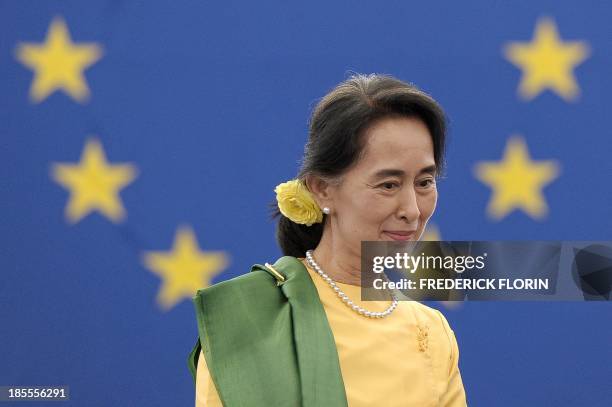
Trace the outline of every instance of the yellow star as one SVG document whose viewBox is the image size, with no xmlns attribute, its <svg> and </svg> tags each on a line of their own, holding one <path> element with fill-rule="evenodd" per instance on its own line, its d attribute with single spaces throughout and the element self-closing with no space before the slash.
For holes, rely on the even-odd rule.
<svg viewBox="0 0 612 407">
<path fill-rule="evenodd" d="M 82 71 L 102 57 L 101 47 L 94 43 L 84 43 L 80 45 L 71 42 L 67 26 L 61 17 L 55 17 L 50 25 L 45 42 L 41 44 L 35 43 L 23 43 L 18 45 L 16 52 L 16 58 L 22 63 L 35 71 L 35 76 L 30 88 L 30 97 L 34 103 L 39 103 L 56 90 L 62 90 L 78 102 L 84 102 L 89 96 L 89 90 Z"/>
<path fill-rule="evenodd" d="M 525 141 L 519 136 L 509 138 L 502 162 L 483 162 L 476 165 L 475 172 L 478 179 L 493 189 L 493 194 L 487 209 L 489 215 L 495 219 L 499 220 L 516 208 L 521 209 L 536 220 L 542 218 L 547 215 L 548 208 L 542 192 L 543 187 L 557 177 L 560 171 L 556 162 L 551 160 L 538 162 L 531 161 Z"/>
<path fill-rule="evenodd" d="M 119 197 L 119 190 L 129 184 L 136 176 L 136 168 L 130 164 L 110 165 L 107 161 L 102 146 L 98 140 L 93 138 L 88 140 L 82 153 L 79 164 L 57 163 L 53 165 L 51 175 L 54 180 L 70 191 L 70 198 L 65 211 L 65 216 L 70 223 L 75 223 L 92 211 L 97 210 L 114 222 L 120 222 L 125 216 L 125 211 Z"/>
<path fill-rule="evenodd" d="M 191 299 L 199 289 L 209 286 L 212 278 L 227 267 L 228 260 L 224 252 L 201 252 L 193 231 L 188 226 L 181 226 L 176 234 L 172 250 L 168 252 L 149 252 L 144 255 L 143 261 L 148 268 L 163 279 L 162 286 L 157 297 L 157 302 L 163 309 L 167 310 L 172 307 L 182 299 L 186 298 Z"/>
<path fill-rule="evenodd" d="M 508 60 L 521 69 L 523 73 L 519 87 L 519 93 L 524 99 L 531 100 L 546 88 L 555 92 L 561 97 L 568 101 L 575 99 L 579 93 L 579 89 L 573 74 L 573 68 L 587 58 L 589 54 L 589 46 L 583 41 L 561 42 L 554 20 L 547 18 L 542 18 L 537 23 L 532 43 L 523 43 L 515 42 L 508 44 L 505 48 L 505 55 Z"/>
</svg>

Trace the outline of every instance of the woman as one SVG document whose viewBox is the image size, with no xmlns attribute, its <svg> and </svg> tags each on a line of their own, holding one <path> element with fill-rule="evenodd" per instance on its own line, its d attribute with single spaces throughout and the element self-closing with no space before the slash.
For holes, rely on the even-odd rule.
<svg viewBox="0 0 612 407">
<path fill-rule="evenodd" d="M 435 208 L 437 199 L 436 181 L 443 169 L 446 124 L 442 109 L 431 97 L 412 86 L 389 76 L 377 75 L 355 75 L 339 85 L 320 101 L 311 117 L 308 141 L 298 178 L 276 186 L 278 213 L 277 239 L 284 255 L 273 265 L 255 265 L 249 273 L 198 291 L 194 299 L 198 318 L 199 338 L 188 360 L 196 385 L 196 406 L 442 406 L 466 406 L 466 400 L 458 365 L 458 349 L 455 337 L 442 313 L 415 301 L 398 301 L 391 292 L 388 301 L 360 301 L 360 257 L 361 241 L 419 240 Z"/>
</svg>

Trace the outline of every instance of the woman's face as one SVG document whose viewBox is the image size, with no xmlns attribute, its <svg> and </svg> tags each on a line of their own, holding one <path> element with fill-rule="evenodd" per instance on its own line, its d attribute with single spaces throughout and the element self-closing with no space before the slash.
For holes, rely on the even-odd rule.
<svg viewBox="0 0 612 407">
<path fill-rule="evenodd" d="M 419 118 L 394 117 L 383 119 L 375 123 L 365 134 L 366 144 L 363 157 L 344 174 L 342 183 L 337 186 L 330 186 L 328 206 L 332 209 L 331 226 L 333 236 L 348 244 L 352 249 L 359 250 L 362 241 L 399 240 L 419 240 L 429 219 L 435 210 L 437 199 L 433 145 L 430 134 L 425 124 Z"/>
</svg>

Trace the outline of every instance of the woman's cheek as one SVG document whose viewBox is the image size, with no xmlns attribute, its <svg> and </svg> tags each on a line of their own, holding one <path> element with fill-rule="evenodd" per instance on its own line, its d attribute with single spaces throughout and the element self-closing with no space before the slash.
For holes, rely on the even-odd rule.
<svg viewBox="0 0 612 407">
<path fill-rule="evenodd" d="M 437 203 L 437 191 L 435 190 L 423 199 L 420 208 L 421 216 L 424 220 L 428 220 L 433 214 L 435 210 Z"/>
<path fill-rule="evenodd" d="M 360 207 L 359 211 L 362 215 L 363 219 L 367 219 L 373 222 L 386 218 L 387 209 L 388 203 L 383 200 L 381 200 L 379 196 L 371 196 L 366 199 L 362 199 L 359 203 Z"/>
</svg>

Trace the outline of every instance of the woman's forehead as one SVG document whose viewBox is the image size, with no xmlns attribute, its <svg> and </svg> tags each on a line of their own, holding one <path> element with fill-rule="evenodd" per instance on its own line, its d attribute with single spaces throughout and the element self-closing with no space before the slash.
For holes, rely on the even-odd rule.
<svg viewBox="0 0 612 407">
<path fill-rule="evenodd" d="M 389 117 L 381 120 L 372 125 L 365 133 L 366 141 L 366 148 L 377 152 L 379 151 L 392 150 L 395 148 L 404 148 L 408 149 L 417 148 L 426 149 L 429 147 L 433 148 L 432 139 L 427 127 L 419 118 L 409 117 Z"/>
<path fill-rule="evenodd" d="M 395 169 L 407 172 L 419 171 L 424 168 L 435 164 L 432 138 L 425 124 L 418 119 L 403 118 L 386 119 L 372 126 L 365 134 L 366 140 L 362 157 L 359 167 L 375 173 L 379 172 L 384 169 Z"/>
</svg>

